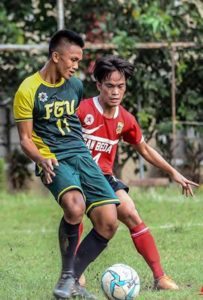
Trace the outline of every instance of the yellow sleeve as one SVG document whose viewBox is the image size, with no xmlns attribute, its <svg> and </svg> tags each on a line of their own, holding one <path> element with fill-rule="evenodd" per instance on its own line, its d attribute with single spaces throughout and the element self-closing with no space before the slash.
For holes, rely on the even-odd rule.
<svg viewBox="0 0 203 300">
<path fill-rule="evenodd" d="M 22 121 L 31 120 L 33 119 L 33 112 L 34 100 L 32 95 L 33 94 L 28 91 L 30 90 L 23 89 L 23 86 L 20 86 L 20 87 L 16 93 L 15 95 L 14 102 L 13 110 L 15 121 L 18 122 Z"/>
</svg>

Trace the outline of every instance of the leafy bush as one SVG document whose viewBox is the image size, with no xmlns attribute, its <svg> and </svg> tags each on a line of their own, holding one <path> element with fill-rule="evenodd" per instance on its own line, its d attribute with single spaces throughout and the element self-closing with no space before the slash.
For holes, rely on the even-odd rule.
<svg viewBox="0 0 203 300">
<path fill-rule="evenodd" d="M 116 50 L 85 50 L 84 59 L 78 74 L 84 82 L 85 90 L 85 98 L 97 94 L 95 86 L 91 79 L 91 66 L 97 56 L 112 53 L 120 55 L 135 64 L 136 68 L 133 79 L 129 84 L 124 103 L 129 112 L 137 116 L 143 129 L 147 141 L 153 136 L 158 137 L 159 128 L 171 122 L 171 56 L 170 49 L 136 49 L 136 42 L 159 42 L 166 41 L 171 42 L 184 41 L 195 42 L 200 48 L 177 50 L 176 55 L 176 79 L 177 119 L 181 121 L 201 121 L 203 114 L 203 87 L 202 83 L 203 67 L 203 56 L 202 52 L 203 36 L 203 14 L 201 1 L 188 1 L 128 0 L 71 0 L 64 2 L 65 10 L 65 27 L 81 33 L 87 40 L 95 44 L 99 42 L 112 43 L 116 46 Z M 0 29 L 2 43 L 46 43 L 57 28 L 56 11 L 56 1 L 31 1 L 23 2 L 19 0 L 13 1 L 2 0 L 0 6 L 0 21 L 2 25 Z M 0 75 L 0 83 L 4 88 L 0 93 L 3 98 L 12 97 L 17 87 L 24 77 L 38 69 L 46 60 L 46 55 L 32 50 L 30 53 L 20 52 L 4 52 L 0 59 L 3 70 Z M 137 156 L 133 149 L 124 145 L 120 152 L 126 151 L 127 156 L 121 164 L 121 168 L 130 156 L 136 160 Z M 167 144 L 167 149 L 171 149 L 171 145 Z M 195 130 L 200 132 L 200 127 Z M 170 144 L 170 138 L 166 137 Z M 164 152 L 165 148 L 160 150 Z"/>
<path fill-rule="evenodd" d="M 29 169 L 29 166 L 31 162 L 24 154 L 17 149 L 15 149 L 12 153 L 9 160 L 9 168 L 8 172 L 9 174 L 9 178 L 13 188 L 16 189 L 18 189 L 25 188 L 28 180 L 31 180 L 32 173 Z"/>
</svg>

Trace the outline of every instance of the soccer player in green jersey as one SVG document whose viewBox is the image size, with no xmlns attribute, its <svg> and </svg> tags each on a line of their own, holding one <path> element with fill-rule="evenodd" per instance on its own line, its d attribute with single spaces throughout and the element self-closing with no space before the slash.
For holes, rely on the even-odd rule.
<svg viewBox="0 0 203 300">
<path fill-rule="evenodd" d="M 77 33 L 67 30 L 59 30 L 51 39 L 49 45 L 49 56 L 47 62 L 42 69 L 24 80 L 16 93 L 14 101 L 14 116 L 17 123 L 21 147 L 28 157 L 36 163 L 36 171 L 46 186 L 52 193 L 63 210 L 63 217 L 59 226 L 59 242 L 62 259 L 62 272 L 54 291 L 55 298 L 68 299 L 73 296 L 79 296 L 86 299 L 96 299 L 88 291 L 80 286 L 78 279 L 87 267 L 106 247 L 108 242 L 113 236 L 117 228 L 117 217 L 116 206 L 119 201 L 97 165 L 93 160 L 83 140 L 80 123 L 75 113 L 82 97 L 83 89 L 81 81 L 73 76 L 82 58 L 84 43 L 82 39 Z M 76 251 L 79 239 L 79 227 L 85 211 L 92 221 L 93 227 L 81 243 Z"/>
</svg>

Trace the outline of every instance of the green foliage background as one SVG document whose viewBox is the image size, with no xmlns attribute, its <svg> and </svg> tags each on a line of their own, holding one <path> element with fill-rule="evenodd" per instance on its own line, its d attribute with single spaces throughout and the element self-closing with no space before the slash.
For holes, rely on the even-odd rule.
<svg viewBox="0 0 203 300">
<path fill-rule="evenodd" d="M 147 140 L 154 135 L 157 139 L 159 146 L 170 161 L 171 157 L 171 60 L 170 49 L 136 49 L 137 42 L 185 41 L 195 42 L 198 47 L 184 50 L 178 49 L 176 56 L 176 73 L 177 119 L 183 121 L 203 121 L 203 87 L 202 83 L 203 69 L 203 56 L 202 52 L 203 34 L 203 2 L 190 0 L 157 1 L 153 0 L 149 1 L 123 0 L 72 0 L 64 1 L 65 7 L 65 27 L 80 32 L 86 40 L 95 43 L 99 42 L 112 43 L 116 45 L 116 50 L 86 50 L 84 58 L 79 75 L 84 80 L 85 90 L 85 96 L 92 96 L 97 92 L 91 78 L 91 66 L 96 57 L 108 53 L 118 54 L 134 63 L 136 67 L 134 77 L 129 85 L 124 104 L 127 109 L 138 117 Z M 20 44 L 29 43 L 47 43 L 50 37 L 57 29 L 57 18 L 56 1 L 34 0 L 25 3 L 19 0 L 11 1 L 2 0 L 0 6 L 0 43 L 16 43 Z M 1 52 L 0 61 L 0 83 L 2 87 L 0 91 L 0 100 L 13 96 L 15 91 L 22 79 L 42 66 L 46 59 L 46 53 L 38 53 L 34 51 L 29 52 Z M 120 149 L 128 153 L 126 160 L 130 157 L 137 158 L 130 147 Z M 202 133 L 202 127 L 195 127 L 195 137 L 199 138 Z M 193 146 L 193 156 L 196 157 L 197 148 L 201 153 L 201 145 Z M 183 126 L 179 128 L 186 135 L 187 128 Z M 163 142 L 162 135 L 166 137 Z"/>
</svg>

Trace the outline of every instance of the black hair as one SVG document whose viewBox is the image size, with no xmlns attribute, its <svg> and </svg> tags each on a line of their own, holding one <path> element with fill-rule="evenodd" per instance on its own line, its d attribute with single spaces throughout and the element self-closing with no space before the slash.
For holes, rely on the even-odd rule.
<svg viewBox="0 0 203 300">
<path fill-rule="evenodd" d="M 53 52 L 56 51 L 57 47 L 63 43 L 66 43 L 75 44 L 82 48 L 84 47 L 84 42 L 81 36 L 77 33 L 73 31 L 69 30 L 64 30 L 64 29 L 56 32 L 52 37 L 49 43 L 49 58 L 50 58 Z"/>
<path fill-rule="evenodd" d="M 112 72 L 117 71 L 120 73 L 122 73 L 125 77 L 126 80 L 131 77 L 132 77 L 134 69 L 134 67 L 132 64 L 125 60 L 119 57 L 111 55 L 109 55 L 100 58 L 96 60 L 93 73 L 94 77 L 96 81 L 101 82 L 106 79 L 110 76 Z"/>
</svg>

